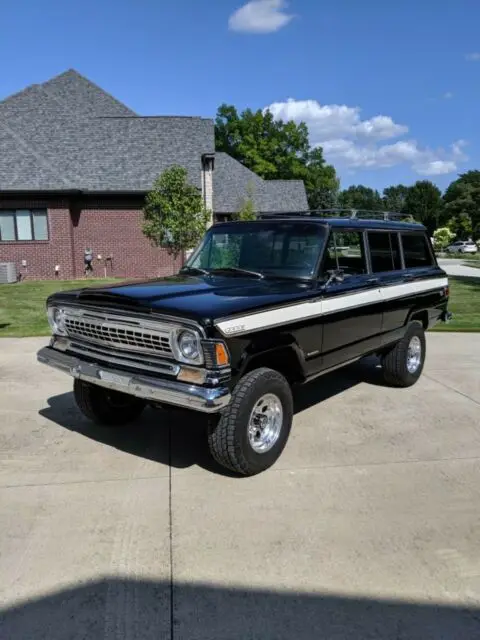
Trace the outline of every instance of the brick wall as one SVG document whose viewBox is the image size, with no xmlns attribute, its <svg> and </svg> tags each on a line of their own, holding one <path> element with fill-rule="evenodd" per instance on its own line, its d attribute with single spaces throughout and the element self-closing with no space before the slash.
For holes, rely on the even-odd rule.
<svg viewBox="0 0 480 640">
<path fill-rule="evenodd" d="M 101 201 L 83 206 L 78 212 L 74 212 L 74 242 L 76 273 L 82 276 L 84 267 L 83 258 L 85 248 L 90 247 L 94 254 L 94 275 L 104 276 L 105 256 L 112 256 L 112 261 L 107 264 L 107 275 L 124 278 L 146 278 L 170 275 L 179 269 L 181 265 L 180 260 L 175 261 L 165 250 L 152 246 L 142 233 L 141 226 L 143 215 L 140 209 L 114 207 L 107 203 L 103 205 Z M 101 262 L 97 258 L 98 254 L 102 256 Z"/>
<path fill-rule="evenodd" d="M 146 278 L 170 275 L 181 267 L 181 259 L 175 261 L 166 251 L 152 246 L 142 233 L 141 226 L 143 215 L 141 209 L 142 199 L 104 197 L 80 201 L 64 199 L 38 200 L 0 198 L 0 209 L 48 209 L 49 241 L 0 242 L 0 262 L 15 262 L 22 277 L 30 279 L 55 279 L 55 265 L 60 265 L 59 279 L 82 278 L 84 270 L 83 254 L 86 247 L 92 248 L 94 255 L 94 276 L 103 277 L 106 256 L 112 255 L 112 261 L 107 263 L 107 276 L 123 278 Z M 28 267 L 22 267 L 22 260 L 26 260 Z M 96 259 L 100 253 L 102 260 Z"/>
<path fill-rule="evenodd" d="M 34 241 L 0 242 L 0 262 L 14 262 L 17 267 L 17 273 L 21 274 L 23 278 L 34 279 L 55 279 L 55 265 L 61 266 L 60 276 L 63 280 L 73 278 L 72 245 L 72 234 L 69 201 L 60 199 L 54 200 L 17 200 L 1 198 L 0 203 L 0 209 L 48 209 L 49 240 L 38 242 Z M 26 267 L 22 266 L 22 260 L 26 260 Z"/>
</svg>

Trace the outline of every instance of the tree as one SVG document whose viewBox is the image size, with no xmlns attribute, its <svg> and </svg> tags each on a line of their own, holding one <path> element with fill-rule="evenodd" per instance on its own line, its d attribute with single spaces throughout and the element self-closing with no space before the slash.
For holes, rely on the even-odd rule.
<svg viewBox="0 0 480 640">
<path fill-rule="evenodd" d="M 442 227 L 435 230 L 433 234 L 434 241 L 434 245 L 435 249 L 440 251 L 444 250 L 451 243 L 457 234 L 453 233 L 449 227 Z"/>
<path fill-rule="evenodd" d="M 402 213 L 405 213 L 406 203 L 406 199 L 410 188 L 402 184 L 388 187 L 383 190 L 383 209 L 387 211 Z"/>
<path fill-rule="evenodd" d="M 233 217 L 234 220 L 245 221 L 251 221 L 256 219 L 254 201 L 250 198 L 246 198 L 243 203 L 241 208 L 239 210 Z"/>
<path fill-rule="evenodd" d="M 326 164 L 321 147 L 317 147 L 309 152 L 305 174 L 303 178 L 305 185 L 310 209 L 330 209 L 337 206 L 340 183 L 333 166 Z"/>
<path fill-rule="evenodd" d="M 251 221 L 256 219 L 255 211 L 254 196 L 254 190 L 251 182 L 247 187 L 247 196 L 244 200 L 241 207 L 237 213 L 233 215 L 233 220 L 247 221 Z"/>
<path fill-rule="evenodd" d="M 265 179 L 288 179 L 300 177 L 303 171 L 310 148 L 308 137 L 308 130 L 305 124 L 297 124 L 292 121 L 285 123 L 281 120 L 276 120 L 271 112 L 259 110 L 255 111 L 248 109 L 239 114 L 234 106 L 223 104 L 218 108 L 215 124 L 215 134 L 216 150 L 225 152 Z"/>
<path fill-rule="evenodd" d="M 382 210 L 383 206 L 381 197 L 378 191 L 362 185 L 353 185 L 339 194 L 339 204 L 342 208 L 371 211 L 377 211 Z"/>
<path fill-rule="evenodd" d="M 307 126 L 303 123 L 298 124 L 293 121 L 276 120 L 270 111 L 245 109 L 240 115 L 234 106 L 223 104 L 218 109 L 215 124 L 216 150 L 225 152 L 265 179 L 298 179 L 304 181 L 310 208 L 329 207 L 335 202 L 339 186 L 334 167 L 325 163 L 321 147 L 311 148 Z"/>
<path fill-rule="evenodd" d="M 452 216 L 448 221 L 447 225 L 453 234 L 461 239 L 467 239 L 471 237 L 473 232 L 471 218 L 466 212 L 462 212 L 457 215 Z"/>
<path fill-rule="evenodd" d="M 172 166 L 164 171 L 160 177 L 155 181 L 152 191 L 147 194 L 144 209 L 143 233 L 156 245 L 166 247 L 169 253 L 176 257 L 184 251 L 196 246 L 204 234 L 211 215 L 205 208 L 202 197 L 197 188 L 187 182 L 187 172 L 185 168 L 178 166 Z"/>
<path fill-rule="evenodd" d="M 425 180 L 423 181 L 417 181 L 408 191 L 405 202 L 405 212 L 412 216 L 415 220 L 424 224 L 427 228 L 430 235 L 432 235 L 434 231 L 439 225 L 443 211 L 443 204 L 441 191 L 431 181 Z"/>
<path fill-rule="evenodd" d="M 465 238 L 471 235 L 480 236 L 480 171 L 476 170 L 460 174 L 459 178 L 451 183 L 444 194 L 445 210 L 446 215 L 450 216 L 451 225 L 456 228 L 460 238 Z"/>
</svg>

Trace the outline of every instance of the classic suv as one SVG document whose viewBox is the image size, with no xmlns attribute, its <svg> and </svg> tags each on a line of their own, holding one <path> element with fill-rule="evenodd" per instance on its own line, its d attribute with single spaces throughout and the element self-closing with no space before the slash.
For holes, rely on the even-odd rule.
<svg viewBox="0 0 480 640">
<path fill-rule="evenodd" d="M 46 301 L 53 336 L 49 346 L 38 352 L 38 360 L 74 376 L 74 395 L 79 408 L 91 420 L 116 427 L 136 419 L 147 404 L 173 405 L 211 414 L 208 426 L 208 440 L 212 456 L 222 465 L 240 474 L 253 475 L 271 466 L 280 455 L 289 437 L 293 415 L 292 386 L 373 353 L 380 355 L 386 382 L 405 387 L 414 384 L 421 374 L 425 358 L 425 331 L 439 320 L 447 320 L 448 282 L 445 272 L 438 267 L 425 228 L 418 224 L 381 219 L 333 218 L 293 214 L 289 216 L 264 217 L 252 222 L 235 222 L 213 225 L 178 275 L 152 281 L 57 293 Z"/>
</svg>

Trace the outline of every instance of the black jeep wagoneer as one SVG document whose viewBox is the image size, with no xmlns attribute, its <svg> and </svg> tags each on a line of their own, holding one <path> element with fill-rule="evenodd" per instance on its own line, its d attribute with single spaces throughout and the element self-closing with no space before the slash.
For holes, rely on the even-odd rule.
<svg viewBox="0 0 480 640">
<path fill-rule="evenodd" d="M 414 384 L 421 374 L 425 358 L 425 331 L 439 320 L 448 320 L 448 279 L 437 264 L 426 230 L 420 224 L 392 221 L 393 215 L 333 217 L 318 213 L 262 217 L 256 221 L 215 224 L 177 275 L 157 280 L 58 293 L 47 299 L 47 311 L 53 334 L 50 345 L 39 351 L 38 360 L 74 376 L 74 395 L 79 408 L 90 419 L 113 427 L 135 420 L 147 404 L 177 406 L 211 414 L 207 435 L 211 453 L 220 464 L 243 475 L 252 475 L 270 467 L 280 455 L 288 439 L 293 417 L 292 387 L 368 354 L 380 355 L 386 382 L 403 387 Z"/>
</svg>

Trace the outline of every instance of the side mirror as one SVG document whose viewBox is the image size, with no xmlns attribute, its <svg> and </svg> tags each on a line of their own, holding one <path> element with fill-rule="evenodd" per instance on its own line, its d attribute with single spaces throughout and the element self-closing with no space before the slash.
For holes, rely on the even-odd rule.
<svg viewBox="0 0 480 640">
<path fill-rule="evenodd" d="M 344 271 L 341 269 L 336 269 L 328 271 L 329 276 L 325 284 L 325 287 L 327 287 L 334 283 L 343 283 L 343 282 L 345 278 Z"/>
</svg>

